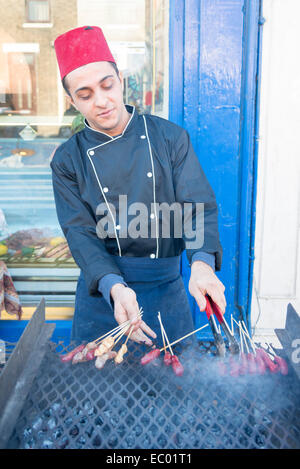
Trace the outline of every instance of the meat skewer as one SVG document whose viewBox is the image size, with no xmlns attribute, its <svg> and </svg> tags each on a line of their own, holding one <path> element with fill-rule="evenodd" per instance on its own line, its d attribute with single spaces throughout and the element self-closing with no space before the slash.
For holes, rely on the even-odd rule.
<svg viewBox="0 0 300 469">
<path fill-rule="evenodd" d="M 242 375 L 247 374 L 248 370 L 247 358 L 244 352 L 244 348 L 242 332 L 241 324 L 239 321 L 239 325 L 240 343 L 241 348 L 240 357 L 240 364 L 239 373 Z"/>
<path fill-rule="evenodd" d="M 102 340 L 107 336 L 110 336 L 118 332 L 132 322 L 132 319 L 130 319 L 119 325 L 110 331 L 108 332 L 96 339 L 92 342 L 89 344 L 98 343 Z M 142 309 L 141 307 L 137 316 L 137 317 L 141 317 L 142 315 Z"/>
<path fill-rule="evenodd" d="M 130 327 L 130 325 L 128 325 L 121 329 L 114 337 L 112 336 L 104 338 L 97 348 L 95 352 L 95 356 L 100 356 L 109 352 L 119 341 L 127 331 Z"/>
<path fill-rule="evenodd" d="M 128 350 L 127 347 L 127 343 L 132 333 L 134 326 L 132 326 L 124 344 L 122 345 L 117 354 L 114 360 L 116 364 L 120 364 L 123 360 L 124 355 L 126 354 Z"/>
<path fill-rule="evenodd" d="M 279 370 L 278 364 L 273 362 L 273 361 L 268 354 L 264 349 L 260 347 L 256 347 L 256 346 L 253 341 L 248 334 L 248 337 L 252 346 L 252 348 L 254 348 L 256 356 L 256 362 L 259 366 L 262 372 L 264 367 L 269 369 L 271 373 L 277 373 Z M 245 330 L 246 328 L 245 323 L 242 321 L 244 328 Z"/>
<path fill-rule="evenodd" d="M 271 347 L 273 351 L 273 355 L 274 361 L 278 366 L 281 373 L 281 374 L 286 375 L 288 374 L 288 365 L 285 359 L 277 355 L 273 346 L 270 343 L 270 347 Z"/>
<path fill-rule="evenodd" d="M 172 356 L 170 352 L 165 349 L 164 360 L 164 364 L 167 366 L 171 365 L 172 361 Z M 163 345 L 165 348 L 165 335 L 162 326 L 161 318 L 160 313 L 159 311 L 158 316 L 159 320 L 160 320 L 161 333 L 162 335 Z"/>
<path fill-rule="evenodd" d="M 184 372 L 184 369 L 177 356 L 175 354 L 171 356 L 172 363 L 171 361 L 172 368 L 176 376 L 182 376 Z"/>
<path fill-rule="evenodd" d="M 263 348 L 258 347 L 257 349 L 256 347 L 256 353 L 263 361 L 267 368 L 269 368 L 270 372 L 273 373 L 277 373 L 279 370 L 279 368 L 277 364 L 273 362 L 273 361 L 268 354 Z"/>
<path fill-rule="evenodd" d="M 151 351 L 144 355 L 141 359 L 141 364 L 144 365 L 148 364 L 156 359 L 160 355 L 161 351 L 156 347 L 154 347 Z M 160 319 L 160 313 L 158 313 L 158 318 L 159 320 L 162 333 L 163 335 L 164 333 L 164 331 L 161 320 Z M 165 345 L 165 341 L 163 350 L 165 350 L 167 346 Z M 164 334 L 163 337 L 164 339 Z"/>
<path fill-rule="evenodd" d="M 205 295 L 210 298 L 209 299 L 214 313 L 218 320 L 223 331 L 229 342 L 229 349 L 232 354 L 239 354 L 240 350 L 239 344 L 238 343 L 234 336 L 234 335 L 230 329 L 230 328 L 226 321 L 224 316 L 221 311 L 219 307 L 212 299 L 209 295 Z"/>
<path fill-rule="evenodd" d="M 97 369 L 102 369 L 107 361 L 107 360 L 115 358 L 115 357 L 117 353 L 114 351 L 110 351 L 100 356 L 98 356 L 95 361 L 95 365 Z"/>
<path fill-rule="evenodd" d="M 257 353 L 257 348 L 249 333 L 243 320 L 241 322 L 244 329 L 245 334 L 248 339 L 254 353 L 254 357 L 256 368 L 259 374 L 263 375 L 266 371 L 266 367 L 267 369 L 265 362 L 260 355 L 260 354 Z"/>
<path fill-rule="evenodd" d="M 143 365 L 145 365 L 156 359 L 160 354 L 161 351 L 156 347 L 154 347 L 151 351 L 146 354 L 141 358 L 140 363 Z"/>
<path fill-rule="evenodd" d="M 184 372 L 184 369 L 177 356 L 174 354 L 167 335 L 161 320 L 160 313 L 159 313 L 158 317 L 161 327 L 166 339 L 171 355 L 171 365 L 174 372 L 176 376 L 182 376 Z"/>
<path fill-rule="evenodd" d="M 60 356 L 60 360 L 63 362 L 65 362 L 72 361 L 72 360 L 75 355 L 83 350 L 85 346 L 84 344 L 81 344 L 66 354 Z"/>
<path fill-rule="evenodd" d="M 96 357 L 97 356 L 101 356 L 101 355 L 106 353 L 113 348 L 128 330 L 130 328 L 130 324 L 132 321 L 131 319 L 130 321 L 126 321 L 126 325 L 119 329 L 114 335 L 112 334 L 102 339 L 95 352 Z M 92 344 L 91 342 L 90 345 Z"/>
<path fill-rule="evenodd" d="M 244 341 L 247 352 L 248 369 L 249 373 L 252 374 L 256 374 L 257 369 L 255 359 L 255 355 L 251 354 L 247 343 L 247 339 L 244 331 L 242 328 L 242 334 L 244 338 Z"/>
<path fill-rule="evenodd" d="M 129 328 L 129 323 L 128 325 L 120 327 L 114 329 L 115 333 L 114 335 L 110 333 L 110 335 L 104 334 L 103 338 L 99 344 L 97 341 L 98 339 L 85 345 L 83 344 L 70 353 L 63 361 L 67 361 L 72 360 L 72 364 L 76 364 L 81 362 L 85 362 L 104 355 L 111 351 L 114 346 Z M 128 323 L 128 321 L 125 322 Z"/>
<path fill-rule="evenodd" d="M 91 342 L 87 344 L 82 344 L 76 347 L 72 350 L 66 354 L 65 354 L 60 357 L 61 361 L 65 362 L 72 361 L 72 364 L 75 364 L 92 360 L 96 357 L 100 357 L 106 355 L 105 359 L 107 360 L 111 355 L 109 353 L 112 349 L 117 343 L 120 339 L 128 330 L 132 321 L 132 318 L 118 326 L 112 330 Z M 124 347 L 123 345 L 122 352 L 124 356 L 127 350 L 126 344 L 127 340 Z M 142 317 L 142 307 L 138 313 L 138 317 Z M 97 367 L 102 362 L 98 359 Z M 115 351 L 112 357 L 114 357 Z M 103 364 L 104 367 L 105 360 Z"/>
</svg>

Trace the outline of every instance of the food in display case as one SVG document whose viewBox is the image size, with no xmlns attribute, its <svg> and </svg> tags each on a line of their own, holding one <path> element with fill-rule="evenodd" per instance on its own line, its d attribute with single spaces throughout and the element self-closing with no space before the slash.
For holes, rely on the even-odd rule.
<svg viewBox="0 0 300 469">
<path fill-rule="evenodd" d="M 60 266 L 63 264 L 74 266 L 74 261 L 65 238 L 61 236 L 51 236 L 51 230 L 45 229 L 28 229 L 17 231 L 1 241 L 0 244 L 0 259 L 9 265 L 10 264 L 36 264 L 40 265 L 47 264 L 53 264 L 56 266 Z"/>
</svg>

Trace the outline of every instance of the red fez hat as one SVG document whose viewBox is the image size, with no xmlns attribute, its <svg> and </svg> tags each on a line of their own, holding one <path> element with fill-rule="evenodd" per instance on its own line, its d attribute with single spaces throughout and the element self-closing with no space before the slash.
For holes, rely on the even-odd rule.
<svg viewBox="0 0 300 469">
<path fill-rule="evenodd" d="M 69 73 L 75 69 L 92 62 L 105 61 L 115 62 L 115 61 L 111 53 L 101 28 L 94 26 L 85 26 L 73 29 L 57 37 L 54 43 L 55 50 L 61 77 L 62 79 Z"/>
</svg>

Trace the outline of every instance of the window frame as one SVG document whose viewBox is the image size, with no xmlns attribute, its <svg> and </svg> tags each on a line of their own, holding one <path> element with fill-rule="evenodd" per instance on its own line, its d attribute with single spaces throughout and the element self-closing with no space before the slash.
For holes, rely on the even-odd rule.
<svg viewBox="0 0 300 469">
<path fill-rule="evenodd" d="M 32 24 L 45 23 L 50 23 L 51 21 L 51 9 L 50 0 L 25 0 L 25 22 L 28 23 Z M 29 2 L 33 2 L 36 1 L 43 2 L 48 4 L 48 18 L 45 20 L 33 20 L 29 18 Z"/>
</svg>

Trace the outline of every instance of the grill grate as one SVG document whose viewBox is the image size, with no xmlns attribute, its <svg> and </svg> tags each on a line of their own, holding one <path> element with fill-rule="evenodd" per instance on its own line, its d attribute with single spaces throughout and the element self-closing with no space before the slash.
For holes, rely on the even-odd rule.
<svg viewBox="0 0 300 469">
<path fill-rule="evenodd" d="M 133 343 L 129 344 L 129 351 L 123 363 L 117 366 L 109 361 L 102 370 L 97 370 L 92 362 L 75 365 L 60 362 L 57 351 L 64 347 L 50 342 L 48 348 L 8 444 L 7 448 L 67 448 L 71 449 L 108 448 L 126 449 L 131 448 L 169 449 L 218 448 L 300 448 L 300 396 L 299 383 L 292 369 L 288 376 L 267 374 L 263 376 L 223 377 L 218 375 L 215 349 L 211 342 L 200 342 L 197 348 L 182 348 L 178 345 L 176 350 L 185 368 L 183 378 L 176 377 L 170 367 L 165 367 L 159 359 L 157 364 L 150 364 L 144 367 L 139 364 L 144 348 Z"/>
</svg>

